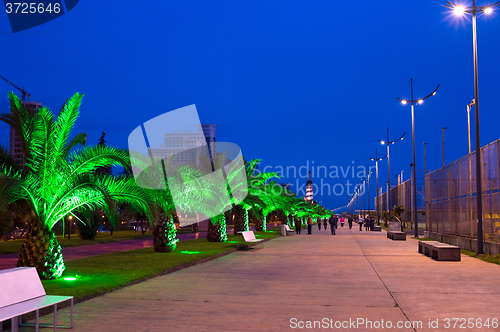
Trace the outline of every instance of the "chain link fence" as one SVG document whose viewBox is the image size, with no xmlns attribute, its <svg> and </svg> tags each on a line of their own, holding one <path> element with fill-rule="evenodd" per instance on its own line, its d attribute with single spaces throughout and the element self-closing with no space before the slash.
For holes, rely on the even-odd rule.
<svg viewBox="0 0 500 332">
<path fill-rule="evenodd" d="M 433 232 L 477 238 L 476 173 L 476 160 L 475 151 L 442 168 L 425 175 L 425 192 L 427 193 L 425 201 L 426 219 L 426 229 Z M 500 198 L 499 193 L 500 139 L 481 148 L 481 155 L 483 202 L 483 227 L 485 240 L 500 242 Z"/>
<path fill-rule="evenodd" d="M 390 189 L 389 196 L 386 192 L 379 195 L 375 198 L 375 204 L 377 212 L 381 215 L 383 211 L 390 211 L 392 213 L 394 206 L 403 206 L 403 211 L 401 215 L 401 220 L 414 223 L 413 208 L 413 193 L 412 180 L 410 179 Z M 417 170 L 417 217 L 418 218 L 419 228 L 423 228 L 425 224 L 425 196 L 424 173 L 425 172 Z"/>
</svg>

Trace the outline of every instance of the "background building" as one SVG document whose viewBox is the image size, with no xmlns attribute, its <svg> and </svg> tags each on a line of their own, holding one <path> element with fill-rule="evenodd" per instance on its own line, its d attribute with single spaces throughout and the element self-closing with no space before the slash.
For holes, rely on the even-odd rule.
<svg viewBox="0 0 500 332">
<path fill-rule="evenodd" d="M 171 165 L 182 164 L 192 164 L 201 167 L 200 154 L 207 155 L 210 159 L 215 153 L 215 129 L 216 125 L 208 124 L 200 125 L 198 132 L 192 132 L 188 130 L 182 132 L 164 133 L 164 143 L 158 148 L 151 148 L 150 152 L 153 157 L 157 156 L 162 159 L 166 159 L 171 156 L 176 155 Z M 210 147 L 210 154 L 209 151 L 209 145 Z"/>
<path fill-rule="evenodd" d="M 10 137 L 9 154 L 14 160 L 17 166 L 21 168 L 24 167 L 25 161 L 26 163 L 26 158 L 22 150 L 21 145 L 21 140 L 19 134 L 11 126 L 10 131 Z M 36 110 L 41 107 L 42 107 L 42 103 L 34 101 L 22 101 L 23 106 L 27 109 L 32 110 Z"/>
</svg>

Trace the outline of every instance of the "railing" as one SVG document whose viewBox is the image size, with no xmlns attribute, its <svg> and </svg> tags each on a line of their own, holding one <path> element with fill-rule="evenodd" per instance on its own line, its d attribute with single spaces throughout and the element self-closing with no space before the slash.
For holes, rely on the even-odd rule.
<svg viewBox="0 0 500 332">
<path fill-rule="evenodd" d="M 410 221 L 413 223 L 413 195 L 412 180 L 410 179 L 390 189 L 389 198 L 389 204 L 388 201 L 388 197 L 387 192 L 381 194 L 375 197 L 375 203 L 376 209 L 380 216 L 384 210 L 385 211 L 389 210 L 392 213 L 394 206 L 402 206 L 404 210 L 401 215 L 401 220 Z M 417 213 L 419 228 L 423 228 L 425 220 L 425 189 L 423 175 L 423 171 L 417 171 Z"/>
<path fill-rule="evenodd" d="M 442 168 L 426 175 L 425 179 L 426 197 L 425 203 L 426 211 L 426 229 L 433 232 L 477 238 L 476 178 L 476 166 L 475 151 Z M 481 148 L 483 204 L 483 225 L 485 240 L 500 241 L 500 199 L 499 195 L 500 139 Z"/>
</svg>

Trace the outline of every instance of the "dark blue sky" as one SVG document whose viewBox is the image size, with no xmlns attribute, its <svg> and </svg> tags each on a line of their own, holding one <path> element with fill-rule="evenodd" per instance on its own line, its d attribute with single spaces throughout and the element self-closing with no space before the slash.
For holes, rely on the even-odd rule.
<svg viewBox="0 0 500 332">
<path fill-rule="evenodd" d="M 342 167 L 366 165 L 378 146 L 380 155 L 384 150 L 377 140 L 385 138 L 388 126 L 394 139 L 405 131 L 408 138 L 391 148 L 391 178 L 404 169 L 404 179 L 409 178 L 412 155 L 410 106 L 402 106 L 395 97 L 410 98 L 410 77 L 414 79 L 414 97 L 427 95 L 440 83 L 438 94 L 416 108 L 417 169 L 423 169 L 423 141 L 427 142 L 427 170 L 442 166 L 442 127 L 446 127 L 446 163 L 456 160 L 468 152 L 466 105 L 474 98 L 471 18 L 456 19 L 436 1 L 362 1 L 358 2 L 320 1 L 131 1 L 119 0 L 96 1 L 82 0 L 71 12 L 47 24 L 16 34 L 11 32 L 6 13 L 0 21 L 0 37 L 3 45 L 1 74 L 31 93 L 32 98 L 57 111 L 67 97 L 78 91 L 85 94 L 77 127 L 77 132 L 88 132 L 88 143 L 96 143 L 103 130 L 109 145 L 126 148 L 128 134 L 140 124 L 162 113 L 195 103 L 202 122 L 217 124 L 217 140 L 238 143 L 247 159 L 262 158 L 265 167 L 313 165 Z M 496 12 L 489 16 L 478 17 L 478 41 L 481 141 L 483 145 L 498 139 L 500 74 L 499 55 L 500 15 Z M 329 195 L 315 196 L 329 209 L 348 203 L 347 196 Z M 7 91 L 12 88 L 0 81 L 3 110 L 8 111 Z M 0 125 L 0 144 L 8 145 L 8 127 Z M 380 183 L 387 181 L 387 162 L 380 164 Z M 347 179 L 341 179 L 323 179 L 324 183 L 345 185 Z M 304 178 L 282 179 L 294 185 L 306 183 Z"/>
</svg>

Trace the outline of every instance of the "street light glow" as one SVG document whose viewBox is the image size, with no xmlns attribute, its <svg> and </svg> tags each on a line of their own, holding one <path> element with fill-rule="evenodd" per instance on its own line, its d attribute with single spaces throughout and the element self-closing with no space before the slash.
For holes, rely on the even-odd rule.
<svg viewBox="0 0 500 332">
<path fill-rule="evenodd" d="M 493 10 L 493 8 L 491 7 L 487 7 L 482 11 L 486 14 L 491 14 Z"/>
<path fill-rule="evenodd" d="M 437 92 L 435 92 L 437 91 L 433 92 L 432 96 L 433 94 L 433 96 L 436 95 Z"/>
<path fill-rule="evenodd" d="M 423 102 L 423 101 L 421 98 L 419 101 L 418 99 L 418 104 L 422 104 Z"/>
<path fill-rule="evenodd" d="M 381 141 L 380 140 L 381 144 L 385 144 L 385 141 Z"/>
<path fill-rule="evenodd" d="M 455 6 L 453 9 L 454 14 L 458 16 L 462 16 L 465 12 L 465 7 L 461 6 Z"/>
<path fill-rule="evenodd" d="M 403 105 L 407 104 L 407 101 L 406 100 L 402 100 L 401 102 Z"/>
</svg>

